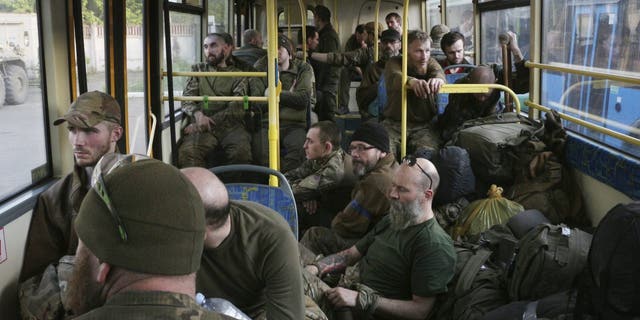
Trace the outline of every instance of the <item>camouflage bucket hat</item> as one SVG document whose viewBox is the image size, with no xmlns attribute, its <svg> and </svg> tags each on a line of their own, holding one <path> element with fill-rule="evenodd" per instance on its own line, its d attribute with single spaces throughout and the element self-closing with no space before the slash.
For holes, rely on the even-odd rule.
<svg viewBox="0 0 640 320">
<path fill-rule="evenodd" d="M 69 110 L 65 115 L 54 121 L 54 125 L 59 125 L 66 121 L 79 128 L 89 128 L 93 127 L 102 121 L 109 121 L 114 123 L 121 124 L 121 116 L 120 107 L 117 101 L 111 96 L 99 91 L 94 91 L 81 94 L 70 106 Z"/>
<path fill-rule="evenodd" d="M 203 203 L 197 191 L 190 181 L 176 168 L 157 160 L 147 159 L 137 160 L 104 155 L 118 159 L 101 159 L 97 166 L 106 166 L 100 175 L 92 181 L 93 186 L 83 201 L 75 222 L 75 228 L 79 238 L 95 256 L 109 264 L 137 272 L 164 275 L 183 275 L 193 273 L 198 269 L 203 248 L 205 229 L 205 212 Z M 112 167 L 119 162 L 122 167 Z"/>
</svg>

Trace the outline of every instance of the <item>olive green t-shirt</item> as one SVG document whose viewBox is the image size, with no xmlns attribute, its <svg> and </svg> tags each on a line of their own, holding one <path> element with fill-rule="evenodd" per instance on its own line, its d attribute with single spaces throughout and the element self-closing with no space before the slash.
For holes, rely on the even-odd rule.
<svg viewBox="0 0 640 320">
<path fill-rule="evenodd" d="M 456 255 L 451 238 L 443 231 L 434 218 L 420 224 L 412 226 L 400 231 L 396 231 L 391 228 L 389 216 L 385 216 L 366 236 L 356 243 L 356 247 L 363 257 L 360 261 L 360 279 L 362 283 L 377 291 L 385 298 L 404 300 L 410 300 L 413 294 L 422 297 L 431 297 L 446 292 L 448 283 L 454 275 Z"/>
<path fill-rule="evenodd" d="M 231 201 L 230 206 L 231 231 L 227 238 L 216 248 L 211 249 L 205 248 L 202 256 L 200 268 L 197 273 L 196 290 L 209 298 L 222 298 L 228 300 L 252 318 L 265 314 L 268 319 L 293 319 L 298 320 L 304 318 L 304 300 L 297 242 L 287 222 L 274 210 L 253 202 L 245 201 Z"/>
</svg>

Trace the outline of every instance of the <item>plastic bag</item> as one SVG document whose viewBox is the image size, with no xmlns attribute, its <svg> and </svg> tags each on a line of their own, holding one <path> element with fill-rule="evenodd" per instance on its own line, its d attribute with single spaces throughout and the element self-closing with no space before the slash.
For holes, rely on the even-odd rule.
<svg viewBox="0 0 640 320">
<path fill-rule="evenodd" d="M 474 201 L 466 207 L 453 230 L 452 237 L 454 240 L 465 236 L 477 234 L 489 229 L 493 225 L 506 223 L 511 217 L 524 210 L 522 206 L 517 203 L 502 197 L 503 189 L 492 184 L 487 194 L 488 198 Z"/>
</svg>

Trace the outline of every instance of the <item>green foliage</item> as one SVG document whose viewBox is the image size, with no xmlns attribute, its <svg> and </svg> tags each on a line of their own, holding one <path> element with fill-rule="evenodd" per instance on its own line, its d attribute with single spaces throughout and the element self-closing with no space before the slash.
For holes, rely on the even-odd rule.
<svg viewBox="0 0 640 320">
<path fill-rule="evenodd" d="M 5 13 L 35 13 L 35 0 L 0 0 L 0 12 Z"/>
<path fill-rule="evenodd" d="M 97 24 L 98 25 L 102 25 L 104 20 L 103 9 L 104 10 L 103 1 L 97 0 L 82 0 L 82 9 L 83 23 L 89 25 Z"/>
<path fill-rule="evenodd" d="M 128 25 L 141 25 L 143 19 L 142 10 L 143 6 L 142 1 L 133 1 L 129 0 L 131 1 L 126 1 L 126 19 Z"/>
</svg>

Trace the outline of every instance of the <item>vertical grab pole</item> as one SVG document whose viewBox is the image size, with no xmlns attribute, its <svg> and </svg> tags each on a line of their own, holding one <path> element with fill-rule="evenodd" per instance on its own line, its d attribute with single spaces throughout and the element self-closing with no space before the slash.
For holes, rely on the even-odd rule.
<svg viewBox="0 0 640 320">
<path fill-rule="evenodd" d="M 303 56 L 302 60 L 305 61 L 307 60 L 307 47 L 306 28 L 307 24 L 306 9 L 305 5 L 304 0 L 298 0 L 298 2 L 301 14 L 301 18 L 302 28 L 300 32 L 302 33 L 302 44 Z"/>
<path fill-rule="evenodd" d="M 278 109 L 276 93 L 276 75 L 277 53 L 277 38 L 276 1 L 266 1 L 267 19 L 268 46 L 267 50 L 268 60 L 267 81 L 268 79 L 268 103 L 269 109 L 268 113 L 269 121 L 268 135 L 269 143 L 269 167 L 278 171 L 278 160 L 279 156 L 278 143 Z M 277 186 L 278 180 L 276 176 L 270 176 L 269 184 L 273 186 Z"/>
<path fill-rule="evenodd" d="M 173 81 L 172 58 L 171 50 L 170 15 L 168 7 L 168 0 L 165 0 L 163 5 L 164 19 L 164 26 L 165 44 L 167 64 L 167 76 L 168 92 L 169 114 L 170 131 L 171 153 L 172 164 L 177 166 L 178 160 L 177 155 L 175 122 L 175 114 L 173 90 Z"/>
<path fill-rule="evenodd" d="M 380 31 L 379 28 L 379 16 L 380 4 L 381 0 L 377 0 L 376 3 L 374 24 L 375 22 L 374 31 L 374 56 L 373 61 L 375 64 L 378 60 L 379 54 L 379 46 L 378 44 L 379 38 L 378 36 Z"/>
<path fill-rule="evenodd" d="M 403 30 L 402 37 L 402 77 L 401 100 L 401 143 L 400 158 L 402 158 L 406 155 L 407 133 L 407 75 L 408 53 L 408 36 L 407 32 L 408 28 L 409 0 L 404 0 L 403 15 L 403 21 L 402 26 Z"/>
</svg>

